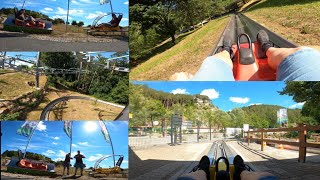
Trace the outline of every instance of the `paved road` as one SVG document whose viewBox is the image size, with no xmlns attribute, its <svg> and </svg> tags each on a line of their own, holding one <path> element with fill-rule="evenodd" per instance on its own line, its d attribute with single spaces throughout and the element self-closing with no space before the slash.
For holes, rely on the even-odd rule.
<svg viewBox="0 0 320 180">
<path fill-rule="evenodd" d="M 15 36 L 11 37 L 5 37 L 0 34 L 0 51 L 30 51 L 53 52 L 57 52 L 80 51 L 100 51 L 117 52 L 121 52 L 128 51 L 128 39 L 118 39 L 114 38 L 109 41 L 104 43 L 96 42 L 61 42 L 45 40 L 41 40 L 24 37 L 19 37 Z"/>
</svg>

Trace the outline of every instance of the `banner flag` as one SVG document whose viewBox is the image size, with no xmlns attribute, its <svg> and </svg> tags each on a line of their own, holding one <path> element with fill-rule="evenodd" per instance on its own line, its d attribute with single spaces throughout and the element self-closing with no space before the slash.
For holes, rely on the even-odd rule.
<svg viewBox="0 0 320 180">
<path fill-rule="evenodd" d="M 71 138 L 72 133 L 71 135 L 72 131 L 71 132 L 72 129 L 72 123 L 71 125 L 72 121 L 64 121 L 64 130 L 68 137 Z"/>
<path fill-rule="evenodd" d="M 105 139 L 107 143 L 110 143 L 110 139 L 109 134 L 105 125 L 103 122 L 104 121 L 99 121 L 99 123 L 101 130 L 102 134 L 103 134 Z"/>
<path fill-rule="evenodd" d="M 32 133 L 33 131 L 37 126 L 39 122 L 33 121 L 27 121 L 17 130 L 17 134 L 27 137 L 29 137 Z"/>
</svg>

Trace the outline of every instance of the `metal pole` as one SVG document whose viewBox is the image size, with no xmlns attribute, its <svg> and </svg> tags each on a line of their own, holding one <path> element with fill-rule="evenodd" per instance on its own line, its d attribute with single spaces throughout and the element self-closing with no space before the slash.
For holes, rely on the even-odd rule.
<svg viewBox="0 0 320 180">
<path fill-rule="evenodd" d="M 26 146 L 25 151 L 23 158 L 24 159 L 26 155 L 28 146 L 29 144 L 33 134 L 37 127 L 40 122 L 41 121 L 39 121 L 36 126 L 32 131 L 31 135 L 30 135 Z"/>
<path fill-rule="evenodd" d="M 113 15 L 113 9 L 112 5 L 111 0 L 110 1 L 111 12 Z"/>
<path fill-rule="evenodd" d="M 171 144 L 173 144 L 173 117 L 171 117 L 171 134 L 170 132 L 171 138 Z M 172 116 L 173 116 L 173 115 L 172 114 Z"/>
<path fill-rule="evenodd" d="M 36 63 L 36 70 L 35 74 L 36 78 L 36 88 L 39 88 L 39 64 L 40 52 L 38 52 Z"/>
<path fill-rule="evenodd" d="M 67 17 L 66 27 L 66 31 L 67 33 L 68 22 L 69 12 L 70 4 L 70 0 L 68 0 L 68 4 Z"/>
<path fill-rule="evenodd" d="M 72 120 L 71 122 L 71 127 L 70 140 L 70 156 L 71 158 L 71 154 L 72 142 Z"/>
<path fill-rule="evenodd" d="M 103 121 L 102 121 L 105 126 L 108 133 L 109 138 L 112 149 L 113 160 L 114 162 L 114 168 L 116 166 L 115 162 L 114 149 L 112 143 L 112 142 L 109 131 L 108 131 L 107 127 Z"/>
<path fill-rule="evenodd" d="M 25 1 L 25 0 L 24 1 L 21 9 L 24 9 Z"/>
</svg>

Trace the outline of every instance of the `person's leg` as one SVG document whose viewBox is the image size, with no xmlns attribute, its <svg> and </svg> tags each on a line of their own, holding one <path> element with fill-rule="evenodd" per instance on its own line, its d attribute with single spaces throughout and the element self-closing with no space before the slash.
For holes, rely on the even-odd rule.
<svg viewBox="0 0 320 180">
<path fill-rule="evenodd" d="M 63 177 L 65 173 L 65 170 L 66 166 L 64 164 L 63 173 Z"/>
<path fill-rule="evenodd" d="M 301 49 L 302 49 L 302 47 L 294 48 L 277 48 L 271 47 L 267 50 L 266 54 L 268 59 L 268 63 L 269 65 L 272 69 L 277 70 L 280 63 L 287 57 L 295 52 L 296 52 Z"/>
<path fill-rule="evenodd" d="M 269 41 L 269 37 L 265 31 L 262 30 L 258 32 L 257 39 L 259 49 L 258 53 L 260 57 L 267 57 L 269 66 L 273 69 L 277 71 L 277 80 L 286 81 L 304 80 L 305 81 L 320 81 L 320 52 L 314 49 L 304 47 L 290 48 L 276 48 L 272 47 L 272 43 Z"/>
<path fill-rule="evenodd" d="M 273 69 L 277 66 L 277 80 L 286 81 L 320 81 L 320 52 L 314 49 L 306 47 L 300 47 L 298 48 L 284 48 L 278 49 L 274 48 L 270 48 L 267 53 L 268 53 L 271 59 L 267 58 L 270 65 Z"/>
<path fill-rule="evenodd" d="M 277 180 L 277 178 L 275 176 L 268 172 L 256 172 L 242 171 L 242 173 L 240 175 L 240 179 L 243 180 Z"/>
<path fill-rule="evenodd" d="M 70 165 L 68 165 L 67 170 L 67 175 L 69 175 Z"/>
<path fill-rule="evenodd" d="M 81 177 L 83 174 L 83 167 L 81 167 Z"/>
<path fill-rule="evenodd" d="M 191 80 L 200 81 L 234 81 L 233 70 L 232 72 L 233 64 L 231 59 L 233 56 L 233 54 L 231 46 L 232 46 L 232 40 L 230 36 L 229 35 L 225 35 L 223 42 L 222 51 L 212 56 L 206 58 L 199 69 Z"/>
<path fill-rule="evenodd" d="M 206 174 L 204 170 L 197 170 L 199 171 L 192 172 L 181 176 L 176 179 L 178 180 L 207 180 Z"/>
<path fill-rule="evenodd" d="M 75 171 L 74 175 L 75 177 L 78 169 L 78 168 L 79 167 L 75 167 Z"/>
</svg>

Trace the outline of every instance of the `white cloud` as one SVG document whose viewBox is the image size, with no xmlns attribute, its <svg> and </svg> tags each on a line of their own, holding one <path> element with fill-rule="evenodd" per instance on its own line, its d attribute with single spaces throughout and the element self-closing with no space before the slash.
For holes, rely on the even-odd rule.
<svg viewBox="0 0 320 180">
<path fill-rule="evenodd" d="M 63 158 L 65 157 L 67 153 L 65 151 L 61 150 L 59 150 L 59 153 L 55 156 Z"/>
<path fill-rule="evenodd" d="M 47 7 L 45 8 L 44 9 L 44 10 L 49 11 L 53 11 L 53 9 L 48 7 Z"/>
<path fill-rule="evenodd" d="M 56 18 L 65 19 L 66 21 L 67 17 L 65 14 L 65 16 L 63 15 L 56 15 L 51 17 L 53 18 L 51 19 L 58 19 Z M 69 20 L 74 19 L 70 16 L 69 16 Z"/>
<path fill-rule="evenodd" d="M 59 140 L 61 138 L 59 137 L 52 137 L 52 139 Z"/>
<path fill-rule="evenodd" d="M 80 147 L 78 145 L 74 144 L 72 144 L 72 147 Z"/>
<path fill-rule="evenodd" d="M 105 15 L 107 14 L 100 11 L 96 11 L 95 13 L 89 13 L 88 16 L 85 16 L 86 19 L 92 19 L 96 18 L 101 15 L 104 14 Z"/>
<path fill-rule="evenodd" d="M 59 143 L 53 142 L 52 143 L 52 144 L 57 145 Z"/>
<path fill-rule="evenodd" d="M 300 102 L 302 103 L 297 103 L 290 106 L 288 107 L 292 109 L 301 107 L 306 103 L 304 102 Z"/>
<path fill-rule="evenodd" d="M 248 102 L 249 102 L 250 99 L 247 97 L 244 98 L 240 97 L 230 97 L 229 100 L 235 103 L 244 104 Z"/>
<path fill-rule="evenodd" d="M 55 154 L 55 152 L 51 150 L 47 150 L 46 152 L 50 154 Z"/>
<path fill-rule="evenodd" d="M 126 5 L 130 4 L 129 3 L 128 1 L 123 3 Z"/>
<path fill-rule="evenodd" d="M 36 129 L 39 131 L 45 131 L 46 129 L 46 124 L 45 126 L 41 120 L 39 123 L 40 124 L 38 124 Z"/>
<path fill-rule="evenodd" d="M 214 89 L 205 89 L 199 94 L 204 95 L 208 96 L 211 100 L 213 99 L 217 99 L 219 96 L 219 92 L 218 92 Z"/>
<path fill-rule="evenodd" d="M 122 18 L 121 22 L 122 21 L 128 21 L 130 19 L 128 18 Z"/>
<path fill-rule="evenodd" d="M 96 154 L 95 156 L 91 156 L 86 160 L 89 161 L 95 161 L 101 158 L 102 157 L 104 156 L 101 154 Z"/>
<path fill-rule="evenodd" d="M 249 106 L 257 105 L 261 105 L 263 103 L 253 103 L 249 104 Z"/>
<path fill-rule="evenodd" d="M 71 3 L 78 5 L 80 5 L 80 3 L 74 0 L 72 0 Z"/>
<path fill-rule="evenodd" d="M 177 88 L 177 89 L 171 91 L 172 94 L 189 94 L 189 91 L 188 93 L 186 89 Z"/>
<path fill-rule="evenodd" d="M 59 161 L 63 161 L 65 159 L 61 158 L 57 158 L 52 161 L 57 161 L 55 162 Z"/>
<path fill-rule="evenodd" d="M 69 14 L 72 14 L 74 16 L 79 16 L 83 14 L 84 12 L 84 10 L 80 9 L 70 9 L 69 12 Z M 55 14 L 62 15 L 67 15 L 67 10 L 64 9 L 60 7 L 57 8 L 58 11 L 55 12 Z"/>
<path fill-rule="evenodd" d="M 128 164 L 128 160 L 123 160 L 122 164 L 123 163 L 124 164 Z"/>
<path fill-rule="evenodd" d="M 84 146 L 89 146 L 88 142 L 80 142 L 77 144 Z"/>
</svg>

